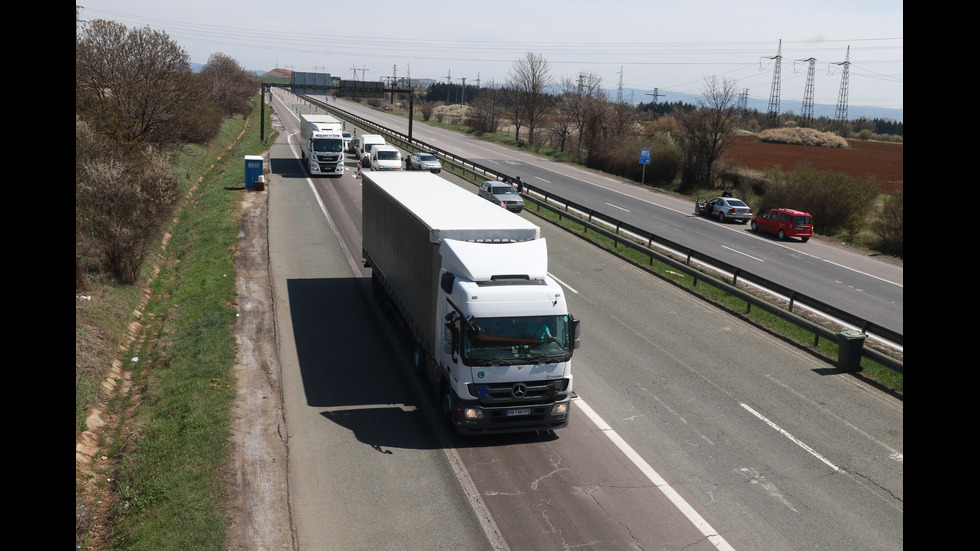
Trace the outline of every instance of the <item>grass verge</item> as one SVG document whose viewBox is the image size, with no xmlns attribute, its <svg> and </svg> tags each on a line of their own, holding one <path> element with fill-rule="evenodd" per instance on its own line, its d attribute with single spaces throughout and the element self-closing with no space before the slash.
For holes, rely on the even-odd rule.
<svg viewBox="0 0 980 551">
<path fill-rule="evenodd" d="M 236 117 L 226 121 L 213 147 L 187 146 L 176 167 L 186 193 L 171 225 L 166 248 L 160 248 L 153 271 L 147 266 L 146 283 L 149 298 L 140 317 L 140 327 L 125 350 L 106 346 L 101 350 L 120 354 L 129 385 L 107 400 L 113 424 L 101 434 L 92 472 L 76 475 L 76 547 L 127 549 L 224 549 L 228 519 L 222 515 L 225 496 L 218 472 L 227 462 L 231 404 L 236 391 L 230 376 L 237 352 L 232 328 L 236 321 L 235 262 L 244 176 L 244 155 L 258 155 L 268 148 L 260 140 L 259 109 L 248 118 Z M 125 316 L 88 317 L 93 321 L 83 333 L 100 333 L 107 341 L 124 342 L 125 326 L 141 293 L 102 285 L 99 294 L 111 296 L 112 310 Z M 100 399 L 96 390 L 76 391 L 76 420 L 82 405 Z M 80 354 L 78 309 L 76 305 L 76 357 Z M 79 516 L 80 502 L 90 511 L 101 511 L 105 516 L 95 513 Z M 99 373 L 83 376 L 83 380 L 98 380 Z M 267 108 L 265 128 L 272 128 Z M 78 420 L 76 433 L 85 428 Z"/>
</svg>

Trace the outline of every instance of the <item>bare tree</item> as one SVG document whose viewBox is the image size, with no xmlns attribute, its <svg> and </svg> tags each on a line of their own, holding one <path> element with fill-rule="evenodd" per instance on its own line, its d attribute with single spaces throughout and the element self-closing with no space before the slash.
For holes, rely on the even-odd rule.
<svg viewBox="0 0 980 551">
<path fill-rule="evenodd" d="M 578 136 L 576 154 L 581 158 L 583 146 L 587 153 L 598 144 L 606 134 L 604 113 L 607 100 L 605 92 L 601 88 L 602 79 L 593 72 L 580 74 L 578 80 L 575 84 L 574 94 L 569 96 L 570 100 L 568 106 L 571 116 L 574 120 Z"/>
<path fill-rule="evenodd" d="M 136 145 L 146 143 L 168 146 L 182 142 L 190 128 L 191 120 L 187 115 L 193 114 L 201 103 L 203 92 L 191 71 L 188 55 L 164 33 L 147 28 L 130 30 L 115 22 L 96 20 L 86 25 L 76 43 L 76 113 L 118 144 Z"/>
<path fill-rule="evenodd" d="M 542 55 L 527 52 L 524 58 L 515 62 L 509 73 L 511 89 L 513 93 L 515 118 L 526 122 L 528 127 L 528 142 L 534 145 L 534 130 L 549 107 L 549 97 L 547 93 L 547 87 L 553 82 L 550 73 L 550 66 Z"/>
<path fill-rule="evenodd" d="M 249 102 L 259 89 L 260 83 L 257 77 L 251 74 L 239 65 L 237 61 L 222 53 L 215 53 L 210 56 L 207 63 L 201 70 L 201 76 L 205 81 L 208 100 L 217 105 L 225 115 L 236 114 L 246 114 L 249 110 Z"/>
<path fill-rule="evenodd" d="M 505 101 L 505 91 L 499 88 L 491 81 L 488 86 L 482 87 L 477 95 L 470 104 L 472 116 L 469 124 L 474 128 L 484 132 L 495 133 L 499 128 Z"/>
<path fill-rule="evenodd" d="M 554 103 L 554 111 L 546 124 L 546 130 L 554 147 L 560 151 L 564 152 L 566 145 L 571 138 L 576 127 L 575 110 L 578 98 L 576 85 L 567 77 L 563 77 L 560 82 L 559 93 Z"/>
<path fill-rule="evenodd" d="M 685 164 L 682 174 L 681 188 L 687 190 L 698 188 L 713 189 L 718 162 L 732 145 L 739 119 L 737 82 L 724 79 L 719 82 L 714 76 L 705 79 L 706 88 L 704 95 L 697 103 L 697 109 L 686 113 L 679 112 L 677 116 L 681 131 L 681 138 L 685 155 Z"/>
</svg>

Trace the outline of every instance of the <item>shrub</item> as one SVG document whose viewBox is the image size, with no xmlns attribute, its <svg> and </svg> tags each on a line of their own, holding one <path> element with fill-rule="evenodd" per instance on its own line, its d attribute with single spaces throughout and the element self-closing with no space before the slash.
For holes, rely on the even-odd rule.
<svg viewBox="0 0 980 551">
<path fill-rule="evenodd" d="M 803 164 L 788 173 L 776 168 L 767 175 L 770 185 L 758 206 L 759 211 L 777 207 L 792 208 L 809 212 L 814 218 L 815 227 L 822 234 L 832 234 L 840 231 L 857 232 L 863 221 L 873 209 L 879 188 L 873 178 L 863 179 L 832 171 L 818 171 L 808 164 Z"/>
<path fill-rule="evenodd" d="M 179 183 L 165 156 L 148 147 L 142 150 L 126 150 L 114 146 L 95 133 L 83 122 L 76 120 L 76 254 L 86 254 L 92 263 L 97 262 L 121 283 L 130 284 L 136 281 L 153 239 L 168 220 L 179 198 Z M 80 277 L 76 266 L 76 286 Z"/>
<path fill-rule="evenodd" d="M 903 259 L 903 245 L 904 241 L 903 228 L 903 193 L 899 193 L 886 199 L 881 211 L 873 224 L 873 230 L 877 240 L 876 247 L 881 253 L 898 256 Z"/>
<path fill-rule="evenodd" d="M 643 181 L 647 183 L 670 183 L 675 179 L 683 162 L 683 154 L 680 148 L 668 134 L 658 134 L 653 137 L 633 140 L 611 138 L 603 142 L 599 148 L 590 152 L 586 163 L 588 167 L 625 177 L 638 182 Z M 651 163 L 645 167 L 639 163 L 640 150 L 644 148 L 651 149 Z"/>
<path fill-rule="evenodd" d="M 821 132 L 811 128 L 779 128 L 775 129 L 766 130 L 759 134 L 759 141 L 770 143 L 780 143 L 796 145 L 808 145 L 812 146 L 846 148 L 848 145 L 845 139 L 837 135 L 830 132 Z"/>
</svg>

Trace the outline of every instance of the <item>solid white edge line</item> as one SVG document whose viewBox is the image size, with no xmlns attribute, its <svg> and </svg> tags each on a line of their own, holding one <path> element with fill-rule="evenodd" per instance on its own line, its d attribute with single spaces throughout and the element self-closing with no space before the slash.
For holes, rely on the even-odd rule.
<svg viewBox="0 0 980 551">
<path fill-rule="evenodd" d="M 589 406 L 580 397 L 572 400 L 581 410 L 613 443 L 655 485 L 694 526 L 719 550 L 734 551 L 724 538 L 719 535 L 693 508 L 627 443 Z"/>
</svg>

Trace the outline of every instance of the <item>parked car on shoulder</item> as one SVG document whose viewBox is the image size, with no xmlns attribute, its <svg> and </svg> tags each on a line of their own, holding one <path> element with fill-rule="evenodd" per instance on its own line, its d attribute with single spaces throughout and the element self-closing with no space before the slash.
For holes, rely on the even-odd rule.
<svg viewBox="0 0 980 551">
<path fill-rule="evenodd" d="M 813 234 L 813 220 L 811 215 L 805 212 L 786 208 L 775 208 L 753 218 L 751 222 L 751 230 L 758 232 L 763 232 L 777 235 L 781 241 L 791 237 L 797 238 L 806 243 Z"/>
<path fill-rule="evenodd" d="M 698 198 L 695 203 L 695 214 L 703 216 L 716 218 L 723 223 L 730 220 L 735 220 L 744 224 L 753 218 L 753 213 L 750 207 L 740 199 L 729 197 L 716 197 L 705 200 Z"/>
<path fill-rule="evenodd" d="M 425 152 L 419 152 L 411 154 L 406 162 L 406 170 L 425 170 L 434 173 L 439 173 L 441 170 L 441 165 L 437 158 L 433 154 Z"/>
<path fill-rule="evenodd" d="M 507 183 L 490 180 L 482 182 L 478 195 L 512 212 L 520 212 L 524 207 L 524 201 L 513 186 Z"/>
</svg>

